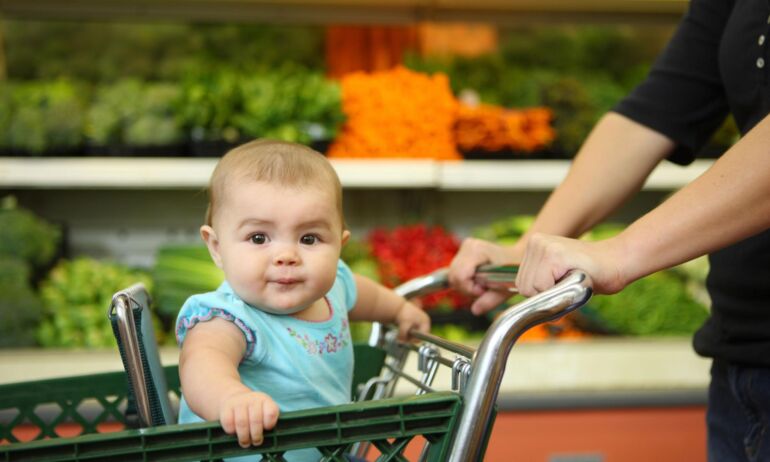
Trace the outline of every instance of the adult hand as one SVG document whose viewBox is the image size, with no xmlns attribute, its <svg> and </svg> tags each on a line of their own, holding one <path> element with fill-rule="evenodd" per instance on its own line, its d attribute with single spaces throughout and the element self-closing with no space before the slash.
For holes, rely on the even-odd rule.
<svg viewBox="0 0 770 462">
<path fill-rule="evenodd" d="M 503 265 L 518 262 L 516 247 L 504 247 L 484 240 L 473 238 L 466 238 L 451 263 L 448 278 L 450 284 L 453 288 L 477 297 L 470 308 L 474 314 L 479 315 L 491 310 L 512 296 L 509 292 L 489 289 L 476 281 L 474 277 L 477 267 L 484 264 Z"/>
<path fill-rule="evenodd" d="M 618 237 L 596 242 L 588 242 L 556 236 L 535 233 L 529 238 L 523 259 L 516 280 L 516 286 L 521 294 L 529 297 L 549 289 L 572 269 L 584 270 L 592 278 L 593 288 L 595 293 L 609 294 L 618 292 L 628 283 L 622 271 L 625 253 L 623 249 L 622 238 Z"/>
</svg>

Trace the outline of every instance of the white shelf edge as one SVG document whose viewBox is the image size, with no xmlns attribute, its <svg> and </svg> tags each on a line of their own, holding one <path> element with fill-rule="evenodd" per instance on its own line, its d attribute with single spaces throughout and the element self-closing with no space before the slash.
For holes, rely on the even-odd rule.
<svg viewBox="0 0 770 462">
<path fill-rule="evenodd" d="M 707 388 L 711 361 L 696 355 L 688 338 L 602 338 L 598 337 L 575 341 L 554 341 L 517 344 L 511 352 L 500 388 L 500 394 L 536 392 L 542 393 L 638 390 L 690 390 Z M 114 350 L 106 349 L 65 350 L 61 349 L 12 349 L 0 357 L 0 384 L 48 379 L 76 375 L 123 370 L 120 359 Z M 178 363 L 179 351 L 177 347 L 161 347 L 160 352 L 162 364 L 171 365 Z M 440 368 L 436 377 L 436 388 L 447 388 L 452 381 L 447 368 Z M 414 370 L 416 358 L 412 354 L 408 368 Z M 411 387 L 402 383 L 398 389 L 405 390 Z"/>
<path fill-rule="evenodd" d="M 507 161 L 471 161 L 443 164 L 441 168 L 441 176 L 438 187 L 443 190 L 476 190 L 485 191 L 497 190 L 550 191 L 560 184 L 566 177 L 571 161 L 537 160 L 526 161 L 518 160 Z M 680 188 L 695 179 L 709 168 L 713 162 L 712 160 L 697 160 L 690 165 L 684 167 L 665 162 L 658 166 L 649 177 L 643 188 L 645 190 L 671 190 Z"/>
<path fill-rule="evenodd" d="M 198 188 L 206 186 L 217 159 L 137 158 L 121 158 L 85 157 L 83 158 L 0 158 L 0 186 L 39 189 L 98 188 L 113 189 L 126 188 L 134 189 L 151 188 Z"/>
<path fill-rule="evenodd" d="M 441 162 L 430 160 L 392 159 L 333 159 L 332 163 L 338 173 L 344 188 L 386 189 L 391 188 L 417 189 L 421 188 L 451 191 L 551 191 L 565 178 L 571 161 L 534 160 Z M 0 158 L 0 188 L 59 189 L 150 189 L 204 188 L 216 163 L 214 158 L 7 158 Z M 707 170 L 713 161 L 699 160 L 684 168 L 665 162 L 655 170 L 643 187 L 647 190 L 672 190 L 683 186 Z"/>
<path fill-rule="evenodd" d="M 331 161 L 340 178 L 342 185 L 347 188 L 435 188 L 438 182 L 441 166 L 439 162 L 431 160 L 405 159 L 333 159 Z"/>
<path fill-rule="evenodd" d="M 445 163 L 442 167 L 441 178 L 438 187 L 443 190 L 524 190 L 539 191 L 550 190 L 557 186 L 565 177 L 570 165 L 570 161 L 541 161 L 533 160 L 527 161 L 511 160 L 509 161 L 472 161 Z"/>
</svg>

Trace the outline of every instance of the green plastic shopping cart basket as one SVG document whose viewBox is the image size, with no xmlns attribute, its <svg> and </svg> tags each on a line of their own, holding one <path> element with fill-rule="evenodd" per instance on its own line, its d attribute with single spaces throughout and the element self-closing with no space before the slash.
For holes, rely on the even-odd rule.
<svg viewBox="0 0 770 462">
<path fill-rule="evenodd" d="M 490 327 L 477 350 L 433 335 L 415 334 L 420 344 L 398 343 L 394 329 L 374 323 L 368 344 L 355 345 L 355 400 L 348 404 L 283 413 L 274 429 L 264 434 L 264 442 L 260 447 L 240 448 L 234 435 L 225 434 L 218 422 L 176 425 L 174 404 L 180 396 L 177 366 L 162 367 L 150 323 L 150 298 L 143 286 L 136 285 L 115 294 L 109 310 L 125 371 L 41 381 L 0 385 L 0 462 L 25 461 L 182 461 L 212 460 L 253 454 L 254 460 L 283 461 L 286 451 L 316 447 L 322 455 L 321 461 L 347 461 L 347 454 L 379 461 L 406 461 L 405 448 L 415 439 L 423 439 L 419 460 L 434 462 L 482 461 L 495 416 L 495 403 L 509 353 L 517 338 L 532 326 L 558 318 L 582 306 L 591 296 L 591 281 L 584 272 L 572 271 L 553 288 L 505 310 Z M 401 284 L 396 291 L 410 299 L 447 287 L 446 269 Z M 476 275 L 487 283 L 511 290 L 516 269 L 484 267 Z M 439 366 L 451 370 L 451 389 L 440 391 L 432 387 Z M 18 429 L 31 427 L 37 434 L 32 441 L 19 441 Z M 79 436 L 62 437 L 62 427 L 74 425 Z M 99 433 L 110 425 L 123 430 Z"/>
</svg>

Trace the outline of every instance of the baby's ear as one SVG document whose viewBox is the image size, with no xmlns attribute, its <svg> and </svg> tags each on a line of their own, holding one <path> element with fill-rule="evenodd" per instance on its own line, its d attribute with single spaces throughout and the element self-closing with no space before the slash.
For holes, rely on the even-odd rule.
<svg viewBox="0 0 770 462">
<path fill-rule="evenodd" d="M 349 240 L 351 236 L 351 232 L 348 230 L 344 230 L 342 233 L 342 236 L 341 243 L 343 247 Z"/>
<path fill-rule="evenodd" d="M 222 264 L 220 255 L 219 250 L 219 244 L 218 239 L 214 230 L 211 226 L 207 225 L 203 225 L 200 229 L 200 233 L 201 237 L 206 244 L 211 257 L 213 261 L 217 267 L 222 268 Z"/>
</svg>

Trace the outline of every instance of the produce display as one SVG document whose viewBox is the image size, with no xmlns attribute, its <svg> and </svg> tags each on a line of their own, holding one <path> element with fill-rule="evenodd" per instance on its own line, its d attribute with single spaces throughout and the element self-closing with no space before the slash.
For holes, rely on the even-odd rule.
<svg viewBox="0 0 770 462">
<path fill-rule="evenodd" d="M 235 143 L 255 137 L 271 137 L 313 145 L 322 150 L 336 138 L 334 157 L 423 157 L 440 159 L 479 158 L 479 152 L 526 154 L 530 157 L 571 158 L 597 120 L 640 82 L 670 32 L 659 28 L 582 25 L 500 27 L 496 46 L 474 56 L 433 54 L 419 44 L 417 36 L 377 33 L 356 47 L 342 39 L 349 33 L 366 35 L 367 27 L 338 27 L 341 36 L 321 27 L 260 26 L 162 25 L 6 21 L 4 32 L 8 76 L 0 90 L 0 150 L 5 155 L 81 155 L 89 153 L 100 155 L 191 155 L 219 156 Z M 712 157 L 736 141 L 739 131 L 729 118 L 701 155 Z M 356 68 L 349 55 L 367 51 L 375 52 L 366 68 L 378 72 L 345 74 L 339 70 Z M 454 99 L 468 92 L 478 95 L 479 110 L 464 111 Z M 350 118 L 342 136 L 336 136 L 345 115 Z M 154 154 L 149 146 L 164 146 Z M 538 111 L 547 108 L 549 117 Z M 102 45 L 111 44 L 107 54 Z"/>
<path fill-rule="evenodd" d="M 7 20 L 4 31 L 8 77 L 0 87 L 0 155 L 25 156 L 62 155 L 180 155 L 219 156 L 234 145 L 254 137 L 270 137 L 309 144 L 333 157 L 404 157 L 454 160 L 478 154 L 571 157 L 601 114 L 611 108 L 641 80 L 662 43 L 659 30 L 650 35 L 620 26 L 516 27 L 501 33 L 497 50 L 476 56 L 410 56 L 395 68 L 368 73 L 354 72 L 332 80 L 325 69 L 324 28 L 184 25 L 134 26 L 123 24 L 26 23 Z M 0 213 L 0 346 L 110 346 L 114 340 L 103 315 L 112 292 L 141 279 L 151 286 L 160 328 L 168 332 L 180 306 L 190 294 L 216 289 L 223 277 L 202 245 L 161 247 L 150 273 L 87 258 L 62 261 L 49 273 L 53 260 L 62 255 L 61 230 L 4 199 Z M 704 283 L 707 264 L 703 259 L 642 279 L 615 296 L 593 298 L 588 306 L 561 321 L 530 329 L 523 340 L 578 337 L 602 332 L 623 335 L 687 335 L 707 316 Z M 449 264 L 460 242 L 449 230 L 423 223 L 388 229 L 375 229 L 362 241 L 348 243 L 342 255 L 354 271 L 379 280 L 391 287 Z M 463 341 L 475 319 L 466 317 L 469 299 L 447 290 L 421 300 L 437 322 L 441 314 L 453 315 L 454 324 L 434 323 L 438 333 Z M 475 236 L 510 245 L 532 224 L 531 216 L 514 216 L 475 230 Z M 714 138 L 721 147 L 734 143 L 738 130 L 730 119 Z M 594 229 L 585 239 L 602 239 L 621 229 L 615 224 Z M 100 36 L 113 47 L 108 54 L 98 47 Z M 80 54 L 62 51 L 73 44 L 84 51 Z M 36 54 L 18 52 L 32 47 Z"/>
<path fill-rule="evenodd" d="M 36 343 L 34 332 L 42 317 L 42 303 L 35 290 L 37 280 L 47 269 L 52 260 L 56 257 L 61 239 L 61 231 L 58 227 L 43 220 L 29 211 L 18 206 L 14 197 L 9 196 L 2 199 L 0 206 L 0 347 L 16 347 L 31 346 Z"/>
<path fill-rule="evenodd" d="M 201 244 L 194 245 L 172 245 L 160 247 L 156 255 L 156 261 L 151 273 L 154 283 L 153 297 L 155 310 L 161 318 L 166 328 L 173 329 L 176 316 L 186 299 L 191 295 L 215 290 L 225 280 L 222 272 L 213 262 L 205 245 Z"/>
<path fill-rule="evenodd" d="M 82 87 L 66 79 L 56 79 L 51 81 L 37 82 L 33 81 L 5 82 L 0 86 L 0 149 L 11 155 L 40 155 L 44 153 L 51 155 L 70 154 L 83 143 L 85 111 L 84 92 Z"/>
<path fill-rule="evenodd" d="M 642 336 L 688 335 L 693 333 L 701 326 L 708 316 L 708 310 L 691 295 L 687 288 L 687 282 L 684 278 L 672 271 L 662 271 L 650 275 L 629 285 L 620 292 L 610 296 L 598 295 L 589 300 L 589 305 L 610 331 L 621 335 Z"/>
<path fill-rule="evenodd" d="M 128 268 L 119 264 L 82 257 L 61 260 L 48 272 L 51 261 L 60 251 L 61 230 L 18 206 L 12 196 L 3 200 L 0 214 L 0 348 L 38 345 L 46 347 L 109 347 L 115 344 L 105 313 L 114 292 L 141 281 L 149 288 L 154 300 L 154 320 L 160 341 L 173 342 L 174 322 L 179 309 L 190 295 L 215 290 L 223 280 L 223 273 L 212 261 L 205 245 L 168 245 L 160 248 L 151 272 Z M 692 334 L 708 316 L 704 282 L 708 267 L 705 259 L 701 258 L 675 268 L 653 274 L 630 285 L 619 293 L 611 296 L 594 296 L 585 307 L 557 321 L 537 326 L 527 331 L 519 341 L 580 338 L 589 335 L 662 336 Z M 343 248 L 342 258 L 356 272 L 392 287 L 449 265 L 459 246 L 459 239 L 441 226 L 419 223 L 390 229 L 375 228 L 361 241 L 350 240 Z M 431 315 L 436 333 L 456 341 L 471 341 L 481 336 L 497 313 L 493 312 L 479 318 L 469 312 L 470 299 L 456 291 L 444 290 L 422 297 L 419 302 Z M 510 246 L 532 225 L 533 216 L 516 215 L 474 230 L 475 236 Z M 622 225 L 601 224 L 583 238 L 596 240 L 610 237 L 623 230 Z M 356 323 L 351 328 L 358 341 L 367 339 L 369 323 Z M 500 309 L 520 301 L 520 297 L 512 297 Z"/>
<path fill-rule="evenodd" d="M 377 262 L 381 281 L 386 287 L 394 287 L 413 278 L 425 275 L 437 269 L 448 266 L 459 248 L 459 239 L 440 226 L 429 226 L 422 224 L 397 227 L 392 230 L 376 229 L 369 234 L 367 241 L 371 248 L 372 255 Z M 427 295 L 422 300 L 423 306 L 426 310 L 443 309 L 460 309 L 468 306 L 468 299 L 454 291 L 446 290 Z"/>
<path fill-rule="evenodd" d="M 341 108 L 341 89 L 337 82 L 327 79 L 320 73 L 307 71 L 300 68 L 290 68 L 268 73 L 254 74 L 242 77 L 240 87 L 240 93 L 243 100 L 243 107 L 241 112 L 235 116 L 234 121 L 242 136 L 249 138 L 265 137 L 306 144 L 310 144 L 315 141 L 330 140 L 335 137 L 344 119 Z"/>
<path fill-rule="evenodd" d="M 423 224 L 415 224 L 388 229 L 382 228 L 374 229 L 361 241 L 351 239 L 343 248 L 341 257 L 355 273 L 365 275 L 390 287 L 394 287 L 413 278 L 425 275 L 437 269 L 448 266 L 459 245 L 459 240 L 448 231 L 439 226 L 430 226 Z M 423 297 L 417 302 L 430 314 L 432 321 L 432 332 L 445 338 L 461 342 L 480 338 L 490 323 L 488 317 L 476 317 L 466 309 L 469 305 L 469 299 L 452 290 L 442 290 Z M 354 339 L 363 341 L 368 338 L 369 323 L 353 322 L 350 327 Z"/>
<path fill-rule="evenodd" d="M 508 110 L 502 107 L 484 104 L 473 106 L 461 104 L 455 126 L 455 136 L 458 147 L 463 151 L 483 150 L 493 152 L 507 150 L 529 153 L 545 148 L 554 140 L 556 134 L 551 124 L 552 112 L 547 108 L 542 107 L 517 110 Z"/>
<path fill-rule="evenodd" d="M 322 73 L 297 67 L 283 68 L 248 74 L 225 70 L 191 74 L 176 82 L 144 81 L 134 78 L 105 83 L 89 84 L 62 79 L 51 81 L 10 81 L 0 87 L 0 149 L 3 155 L 26 156 L 53 155 L 134 155 L 177 156 L 199 153 L 197 143 L 217 142 L 238 143 L 248 139 L 266 137 L 307 144 L 334 139 L 343 120 L 340 84 L 324 77 Z M 217 145 L 215 149 L 206 151 L 204 155 L 221 156 L 229 147 Z"/>
<path fill-rule="evenodd" d="M 692 334 L 699 328 L 708 316 L 707 302 L 703 299 L 702 294 L 705 290 L 705 278 L 708 268 L 707 260 L 703 258 L 668 270 L 660 271 L 638 280 L 624 288 L 621 292 L 608 296 L 595 296 L 589 302 L 587 309 L 593 312 L 610 332 L 622 335 L 637 336 L 657 335 L 656 336 Z M 611 237 L 622 231 L 623 225 L 604 224 L 594 228 L 585 238 L 589 240 L 599 240 Z"/>
<path fill-rule="evenodd" d="M 358 72 L 349 74 L 342 78 L 342 107 L 347 119 L 340 133 L 331 146 L 328 153 L 329 157 L 395 157 L 428 158 L 445 160 L 460 159 L 453 135 L 453 129 L 459 105 L 451 91 L 448 79 L 444 74 L 429 75 L 409 70 L 403 67 L 397 67 L 391 70 L 369 73 Z"/>
<path fill-rule="evenodd" d="M 131 149 L 146 147 L 160 147 L 166 155 L 180 155 L 179 148 L 172 150 L 172 145 L 179 144 L 184 140 L 182 129 L 171 107 L 179 97 L 179 87 L 165 83 L 146 83 L 133 79 L 126 79 L 98 88 L 87 113 L 85 128 L 86 137 L 91 146 L 92 153 L 99 155 L 121 154 L 124 150 L 127 154 L 141 154 Z"/>
<path fill-rule="evenodd" d="M 5 259 L 15 259 L 29 265 L 30 269 L 37 269 L 46 266 L 56 255 L 61 237 L 61 230 L 56 226 L 42 219 L 30 211 L 18 206 L 16 199 L 12 196 L 5 196 L 0 203 L 0 255 Z"/>
<path fill-rule="evenodd" d="M 44 317 L 36 332 L 37 341 L 43 347 L 117 347 L 106 313 L 114 293 L 140 281 L 152 291 L 152 280 L 147 273 L 130 269 L 118 264 L 100 261 L 89 258 L 80 257 L 73 260 L 62 260 L 51 271 L 40 287 L 40 294 L 43 304 Z"/>
<path fill-rule="evenodd" d="M 0 348 L 19 347 L 28 347 L 36 345 L 35 330 L 42 317 L 42 303 L 30 284 L 30 269 L 22 260 L 3 257 L 0 260 Z"/>
<path fill-rule="evenodd" d="M 631 284 L 620 292 L 610 296 L 596 295 L 580 310 L 563 318 L 570 328 L 623 335 L 637 336 L 642 335 L 691 335 L 703 322 L 708 314 L 702 295 L 707 268 L 703 267 L 705 260 L 701 260 L 650 275 Z M 509 245 L 515 242 L 531 225 L 534 218 L 530 216 L 512 216 L 473 231 L 475 236 Z M 589 240 L 602 240 L 613 236 L 623 230 L 623 225 L 607 223 L 597 226 L 582 238 Z M 554 333 L 563 335 L 565 329 L 561 328 L 561 332 L 548 325 L 543 325 L 526 333 L 530 337 L 541 335 L 546 337 Z"/>
</svg>

